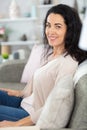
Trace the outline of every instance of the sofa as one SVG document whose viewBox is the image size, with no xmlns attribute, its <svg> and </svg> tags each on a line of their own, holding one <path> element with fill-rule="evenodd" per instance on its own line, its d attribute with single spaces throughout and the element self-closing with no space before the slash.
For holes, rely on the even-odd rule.
<svg viewBox="0 0 87 130">
<path fill-rule="evenodd" d="M 74 80 L 76 80 L 74 92 L 74 98 L 75 98 L 74 102 L 74 106 L 72 111 L 68 122 L 65 128 L 61 129 L 62 130 L 87 130 L 87 63 L 86 63 L 85 70 L 83 66 L 83 70 L 81 70 L 81 73 L 84 73 L 82 74 L 78 73 L 79 69 L 78 70 L 76 73 L 76 74 L 75 74 L 76 76 Z M 42 121 L 44 121 L 44 117 L 43 115 Z M 53 122 L 54 124 L 56 123 L 54 122 Z M 59 129 L 60 128 L 56 129 L 59 130 Z M 78 74 L 80 75 L 76 75 L 77 74 Z"/>
<path fill-rule="evenodd" d="M 87 130 L 87 74 L 86 74 L 81 77 L 76 85 L 75 92 L 75 106 L 73 110 L 71 118 L 67 126 L 67 128 L 57 129 L 49 129 L 52 130 Z M 19 127 L 8 128 L 10 127 L 6 128 L 0 128 L 2 130 L 8 129 L 8 130 L 12 129 L 10 130 L 18 130 L 16 129 L 24 130 L 22 129 L 27 130 L 27 129 L 30 130 L 50 130 L 48 129 L 41 129 L 37 127 L 33 126 L 31 127 L 23 127 L 17 128 Z"/>
<path fill-rule="evenodd" d="M 25 83 L 22 83 L 20 82 L 24 67 L 25 67 L 27 61 L 25 60 L 9 60 L 5 62 L 0 64 L 0 87 L 4 87 L 14 89 L 19 89 L 20 90 L 21 88 L 22 90 L 25 85 Z"/>
<path fill-rule="evenodd" d="M 5 88 L 3 87 L 14 89 L 23 89 L 26 84 L 26 83 L 21 82 L 21 80 L 23 72 L 25 65 L 26 65 L 31 53 L 31 49 L 29 47 L 23 46 L 22 49 L 17 48 L 17 49 L 18 50 L 14 51 L 13 52 L 10 56 L 15 58 L 9 59 L 8 59 L 5 61 L 0 62 L 0 87 L 1 87 Z M 19 58 L 14 57 L 17 53 L 19 56 Z"/>
<path fill-rule="evenodd" d="M 75 87 L 75 103 L 72 114 L 71 118 L 67 127 L 70 128 L 78 129 L 76 128 L 81 129 L 86 128 L 87 130 L 87 74 L 86 74 L 82 76 L 79 80 Z"/>
<path fill-rule="evenodd" d="M 74 106 L 69 120 L 67 125 L 66 128 L 60 129 L 63 130 L 87 130 L 87 62 L 86 60 L 85 66 L 84 68 L 84 64 L 83 63 L 81 71 L 82 72 L 78 73 L 79 71 L 79 70 L 78 68 L 76 74 L 79 74 L 75 76 L 77 76 L 75 86 L 74 92 L 75 98 Z M 13 61 L 6 62 L 0 65 L 0 87 L 6 87 L 15 89 L 19 89 L 19 90 L 24 88 L 25 84 L 26 83 L 20 83 L 21 74 L 22 74 L 24 67 L 26 63 L 26 60 L 21 60 L 20 62 L 17 60 Z M 36 130 L 35 126 L 34 127 L 33 126 L 28 129 L 32 129 L 32 127 L 35 129 Z M 16 128 L 16 127 L 12 129 L 14 130 L 18 128 Z M 22 127 L 20 127 L 20 130 L 24 128 Z M 40 129 L 43 130 L 48 130 L 46 129 Z M 25 126 L 25 130 L 27 129 Z M 85 70 L 83 69 L 85 68 Z M 58 128 L 57 130 L 59 130 Z M 17 76 L 14 76 L 15 75 Z"/>
</svg>

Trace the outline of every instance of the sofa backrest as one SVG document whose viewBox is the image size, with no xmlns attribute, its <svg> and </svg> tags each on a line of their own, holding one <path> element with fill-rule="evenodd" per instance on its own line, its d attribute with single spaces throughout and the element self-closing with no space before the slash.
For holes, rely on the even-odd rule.
<svg viewBox="0 0 87 130">
<path fill-rule="evenodd" d="M 75 87 L 75 106 L 73 110 L 71 119 L 69 125 L 70 128 L 87 128 L 87 74 L 86 74 L 82 76 L 78 81 Z"/>
</svg>

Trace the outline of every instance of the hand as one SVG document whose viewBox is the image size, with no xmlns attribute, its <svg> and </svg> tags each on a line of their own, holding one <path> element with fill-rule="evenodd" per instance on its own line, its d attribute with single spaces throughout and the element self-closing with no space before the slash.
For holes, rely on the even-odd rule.
<svg viewBox="0 0 87 130">
<path fill-rule="evenodd" d="M 7 92 L 8 95 L 13 96 L 20 97 L 21 93 L 21 91 L 8 89 L 6 88 L 0 88 L 0 90 Z"/>
<path fill-rule="evenodd" d="M 31 126 L 35 124 L 33 123 L 30 116 L 28 116 L 24 118 L 17 121 L 7 121 L 5 120 L 0 122 L 0 127 L 11 127 L 24 126 Z"/>
<path fill-rule="evenodd" d="M 8 121 L 5 120 L 0 122 L 0 127 L 12 127 L 10 126 L 15 127 L 16 126 L 16 122 Z"/>
</svg>

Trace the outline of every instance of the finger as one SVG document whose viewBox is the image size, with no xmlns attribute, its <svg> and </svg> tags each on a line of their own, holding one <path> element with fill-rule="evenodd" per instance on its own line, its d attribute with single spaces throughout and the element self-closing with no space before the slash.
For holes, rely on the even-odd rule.
<svg viewBox="0 0 87 130">
<path fill-rule="evenodd" d="M 4 88 L 0 88 L 1 91 L 6 91 L 7 93 L 8 89 Z"/>
</svg>

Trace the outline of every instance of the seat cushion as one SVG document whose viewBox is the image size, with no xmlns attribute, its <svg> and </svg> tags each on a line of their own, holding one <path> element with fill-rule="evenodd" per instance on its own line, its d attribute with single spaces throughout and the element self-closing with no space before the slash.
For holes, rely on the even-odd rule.
<svg viewBox="0 0 87 130">
<path fill-rule="evenodd" d="M 37 123 L 37 125 L 41 128 L 50 128 L 48 129 L 56 128 L 56 129 L 65 127 L 66 126 L 68 122 L 72 111 L 74 99 L 74 94 L 73 79 L 71 75 L 67 75 L 69 76 L 65 76 L 59 81 L 58 82 L 56 86 L 55 85 L 52 91 L 48 97 L 43 109 L 43 110 Z"/>
<path fill-rule="evenodd" d="M 22 90 L 25 86 L 26 84 L 25 83 L 13 82 L 0 82 L 0 88 L 7 88 L 17 90 Z"/>
<path fill-rule="evenodd" d="M 87 74 L 86 74 L 81 77 L 76 85 L 75 90 L 75 107 L 73 111 L 71 120 L 70 121 L 69 127 L 72 128 L 87 128 Z"/>
</svg>

